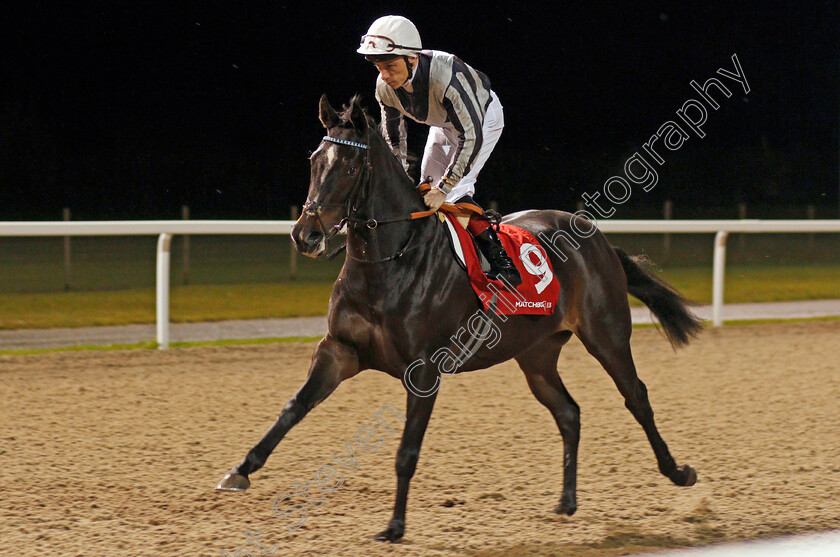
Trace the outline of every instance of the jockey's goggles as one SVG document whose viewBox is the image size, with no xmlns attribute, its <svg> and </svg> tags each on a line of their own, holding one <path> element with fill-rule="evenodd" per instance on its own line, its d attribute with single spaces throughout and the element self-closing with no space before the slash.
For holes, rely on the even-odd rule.
<svg viewBox="0 0 840 557">
<path fill-rule="evenodd" d="M 364 35 L 361 39 L 360 46 L 371 46 L 379 52 L 391 52 L 397 49 L 414 50 L 419 51 L 423 48 L 395 44 L 393 40 L 388 37 L 379 35 Z"/>
</svg>

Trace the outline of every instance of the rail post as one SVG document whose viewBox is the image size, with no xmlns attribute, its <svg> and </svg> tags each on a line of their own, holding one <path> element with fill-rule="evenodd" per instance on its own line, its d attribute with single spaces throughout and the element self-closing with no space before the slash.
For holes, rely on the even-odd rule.
<svg viewBox="0 0 840 557">
<path fill-rule="evenodd" d="M 157 246 L 156 271 L 156 336 L 158 349 L 167 349 L 170 341 L 169 328 L 169 311 L 170 271 L 171 245 L 172 234 L 163 233 L 159 235 Z"/>
<path fill-rule="evenodd" d="M 189 283 L 190 250 L 190 235 L 183 235 L 183 243 L 182 280 L 184 285 Z M 186 205 L 182 205 L 181 210 L 181 214 L 182 220 L 190 220 L 190 213 L 189 206 Z"/>
<path fill-rule="evenodd" d="M 64 236 L 63 240 L 64 264 L 64 290 L 69 292 L 71 285 L 71 240 L 70 236 Z M 71 221 L 71 212 L 69 207 L 64 207 L 62 213 L 63 221 Z"/>
<path fill-rule="evenodd" d="M 729 231 L 717 231 L 715 238 L 714 252 L 713 273 L 713 298 L 712 319 L 714 328 L 723 325 L 722 310 L 724 295 L 724 281 L 726 250 L 726 243 Z"/>
</svg>

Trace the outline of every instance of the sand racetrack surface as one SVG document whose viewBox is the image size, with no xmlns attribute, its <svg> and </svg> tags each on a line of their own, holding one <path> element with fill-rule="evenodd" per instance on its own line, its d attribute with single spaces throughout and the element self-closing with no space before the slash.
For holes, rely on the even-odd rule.
<svg viewBox="0 0 840 557">
<path fill-rule="evenodd" d="M 657 330 L 635 330 L 632 343 L 639 374 L 647 385 L 659 429 L 678 462 L 695 465 L 699 478 L 694 487 L 676 487 L 659 474 L 648 442 L 606 373 L 574 338 L 564 349 L 559 366 L 567 388 L 582 408 L 577 514 L 569 518 L 552 513 L 561 493 L 562 445 L 552 417 L 531 395 L 515 362 L 444 379 L 411 488 L 406 536 L 400 545 L 386 545 L 370 540 L 390 519 L 395 487 L 394 458 L 399 438 L 388 434 L 376 452 L 363 452 L 352 442 L 356 433 L 384 403 L 405 411 L 405 394 L 399 382 L 372 370 L 346 382 L 287 435 L 245 495 L 214 492 L 213 487 L 261 436 L 305 377 L 314 343 L 101 352 L 65 352 L 0 358 L 0 554 L 75 555 L 246 555 L 262 555 L 256 545 L 236 553 L 258 529 L 267 554 L 364 555 L 613 555 L 840 527 L 840 322 L 732 326 L 704 332 L 690 347 L 674 353 Z M 297 484 L 323 500 L 297 531 L 288 531 L 300 513 L 276 517 L 271 503 Z M 356 470 L 336 465 L 345 483 L 328 495 L 315 486 L 315 472 L 337 455 L 348 460 L 347 442 L 355 448 Z M 305 500 L 297 496 L 278 505 L 281 511 Z"/>
</svg>

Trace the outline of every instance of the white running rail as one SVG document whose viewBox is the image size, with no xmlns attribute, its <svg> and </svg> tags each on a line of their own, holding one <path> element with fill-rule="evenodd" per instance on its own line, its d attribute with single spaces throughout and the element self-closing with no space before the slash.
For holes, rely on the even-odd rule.
<svg viewBox="0 0 840 557">
<path fill-rule="evenodd" d="M 169 332 L 170 250 L 172 236 L 176 234 L 192 235 L 263 234 L 290 234 L 295 221 L 231 221 L 166 220 L 162 221 L 98 221 L 76 222 L 0 222 L 0 236 L 101 236 L 124 235 L 155 235 L 159 237 L 157 248 L 156 304 L 157 342 L 160 349 L 167 348 L 170 340 Z M 840 220 L 603 220 L 598 223 L 598 228 L 605 233 L 715 233 L 713 273 L 713 326 L 720 326 L 723 322 L 722 311 L 723 305 L 726 241 L 729 233 L 815 233 L 840 232 Z"/>
</svg>

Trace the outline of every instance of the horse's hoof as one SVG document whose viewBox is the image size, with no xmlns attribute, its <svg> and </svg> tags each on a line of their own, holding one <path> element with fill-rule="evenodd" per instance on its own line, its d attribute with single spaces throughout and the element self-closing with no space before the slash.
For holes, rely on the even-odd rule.
<svg viewBox="0 0 840 557">
<path fill-rule="evenodd" d="M 404 523 L 393 519 L 386 530 L 378 534 L 373 538 L 377 541 L 394 543 L 400 540 L 404 534 Z"/>
<path fill-rule="evenodd" d="M 559 514 L 563 514 L 571 516 L 576 512 L 577 508 L 576 503 L 568 503 L 561 501 L 555 509 L 555 513 Z"/>
<path fill-rule="evenodd" d="M 225 476 L 215 488 L 218 491 L 224 491 L 243 492 L 247 490 L 250 485 L 250 482 L 247 477 L 236 473 L 227 473 Z"/>
<path fill-rule="evenodd" d="M 686 478 L 680 483 L 677 485 L 686 486 L 694 486 L 697 480 L 697 476 L 696 472 L 694 468 L 688 465 L 682 465 L 676 469 Z"/>
</svg>

